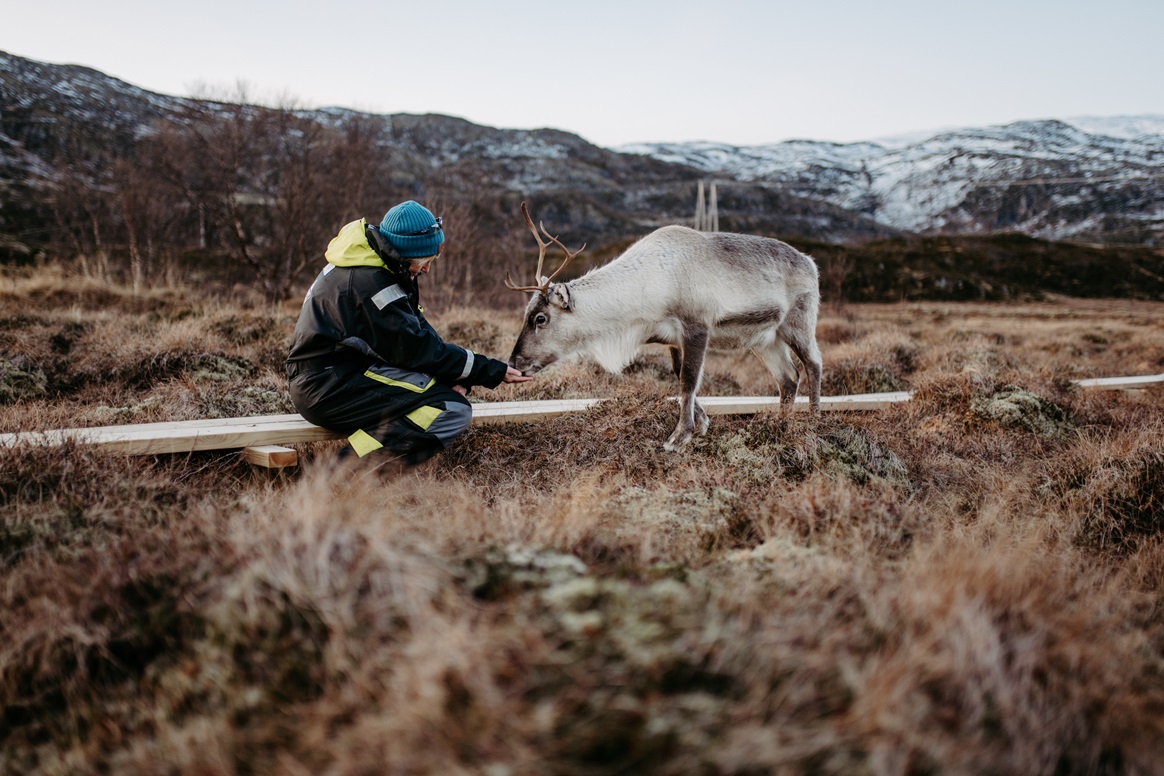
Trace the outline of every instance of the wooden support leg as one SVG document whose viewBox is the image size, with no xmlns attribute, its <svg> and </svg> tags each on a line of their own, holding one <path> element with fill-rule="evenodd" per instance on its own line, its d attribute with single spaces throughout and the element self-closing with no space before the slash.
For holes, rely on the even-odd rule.
<svg viewBox="0 0 1164 776">
<path fill-rule="evenodd" d="M 243 459 L 254 465 L 269 468 L 282 468 L 296 466 L 298 462 L 297 452 L 293 449 L 277 445 L 263 445 L 261 446 L 252 446 L 244 448 L 241 453 Z"/>
</svg>

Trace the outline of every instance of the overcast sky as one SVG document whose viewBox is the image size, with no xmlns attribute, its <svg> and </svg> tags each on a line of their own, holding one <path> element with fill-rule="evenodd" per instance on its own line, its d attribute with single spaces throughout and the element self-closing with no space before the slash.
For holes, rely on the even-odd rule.
<svg viewBox="0 0 1164 776">
<path fill-rule="evenodd" d="M 188 95 L 202 84 L 221 91 L 243 82 L 268 103 L 288 96 L 307 107 L 342 106 L 380 113 L 444 113 L 499 128 L 559 128 L 606 147 L 636 142 L 702 140 L 748 145 L 802 138 L 845 142 L 934 129 L 1056 117 L 1164 114 L 1164 0 L 976 0 L 967 3 L 923 0 L 725 0 L 641 2 L 637 0 L 531 0 L 527 2 L 354 0 L 309 1 L 206 0 L 184 3 L 132 0 L 0 0 L 0 50 L 41 61 L 87 65 L 157 93 Z"/>
</svg>

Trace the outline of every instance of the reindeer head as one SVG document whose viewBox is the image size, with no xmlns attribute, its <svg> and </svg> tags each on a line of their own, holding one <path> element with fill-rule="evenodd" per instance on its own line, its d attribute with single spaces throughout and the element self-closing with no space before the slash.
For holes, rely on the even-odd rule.
<svg viewBox="0 0 1164 776">
<path fill-rule="evenodd" d="M 554 284 L 553 280 L 571 260 L 583 251 L 586 245 L 572 253 L 555 237 L 550 235 L 541 223 L 536 228 L 524 201 L 521 208 L 524 218 L 539 247 L 539 255 L 535 277 L 538 285 L 520 286 L 513 283 L 507 270 L 505 283 L 510 289 L 533 293 L 525 311 L 523 324 L 508 363 L 526 374 L 533 374 L 569 353 L 569 345 L 572 339 L 569 321 L 573 308 L 573 302 L 568 284 Z M 566 259 L 549 277 L 541 276 L 546 250 L 552 243 L 565 251 Z M 543 234 L 550 242 L 542 240 Z"/>
</svg>

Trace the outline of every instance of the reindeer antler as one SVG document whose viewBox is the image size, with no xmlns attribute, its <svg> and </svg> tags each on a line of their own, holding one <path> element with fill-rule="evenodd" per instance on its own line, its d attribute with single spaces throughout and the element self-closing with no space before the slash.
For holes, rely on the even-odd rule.
<svg viewBox="0 0 1164 776">
<path fill-rule="evenodd" d="M 545 293 L 551 283 L 568 263 L 585 249 L 585 244 L 576 251 L 571 253 L 555 236 L 550 235 L 541 222 L 535 227 L 525 202 L 521 202 L 521 210 L 526 222 L 539 247 L 539 254 L 535 280 L 539 284 L 532 286 L 519 286 L 513 283 L 507 270 L 505 284 L 509 289 L 525 292 L 534 292 Z M 560 247 L 566 255 L 565 261 L 542 283 L 541 277 L 546 251 L 551 244 Z M 538 228 L 550 242 L 543 241 L 539 233 Z"/>
</svg>

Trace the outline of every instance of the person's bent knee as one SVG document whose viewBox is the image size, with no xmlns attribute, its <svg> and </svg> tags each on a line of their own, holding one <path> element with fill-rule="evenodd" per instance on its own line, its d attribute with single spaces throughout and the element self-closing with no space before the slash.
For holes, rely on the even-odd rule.
<svg viewBox="0 0 1164 776">
<path fill-rule="evenodd" d="M 470 404 L 453 401 L 444 401 L 443 407 L 428 405 L 423 406 L 409 413 L 406 418 L 437 439 L 442 447 L 446 447 L 467 430 L 472 421 L 472 410 Z"/>
<path fill-rule="evenodd" d="M 446 402 L 446 407 L 444 411 L 434 424 L 438 428 L 430 428 L 430 433 L 432 433 L 441 441 L 442 445 L 446 447 L 470 428 L 472 417 L 472 410 L 471 405 L 457 402 Z"/>
</svg>

